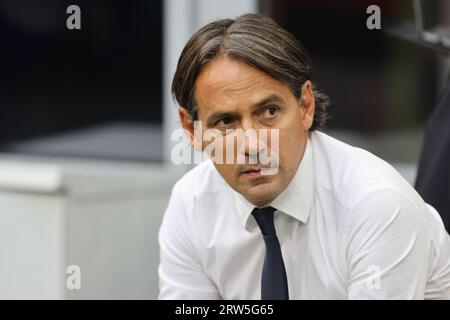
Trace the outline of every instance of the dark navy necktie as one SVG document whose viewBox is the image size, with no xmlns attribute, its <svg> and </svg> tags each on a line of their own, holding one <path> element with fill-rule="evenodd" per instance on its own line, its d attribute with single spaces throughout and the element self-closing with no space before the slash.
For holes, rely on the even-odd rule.
<svg viewBox="0 0 450 320">
<path fill-rule="evenodd" d="M 252 213 L 262 233 L 266 248 L 261 280 L 261 300 L 287 300 L 289 299 L 287 278 L 279 241 L 276 232 L 274 224 L 274 213 L 276 209 L 272 207 L 266 207 L 262 208 L 255 208 Z"/>
</svg>

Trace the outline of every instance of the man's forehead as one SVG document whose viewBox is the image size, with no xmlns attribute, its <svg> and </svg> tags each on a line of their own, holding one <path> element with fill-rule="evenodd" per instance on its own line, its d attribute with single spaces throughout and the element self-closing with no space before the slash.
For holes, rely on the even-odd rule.
<svg viewBox="0 0 450 320">
<path fill-rule="evenodd" d="M 197 79 L 195 89 L 195 93 L 197 108 L 202 109 L 208 109 L 221 107 L 232 108 L 236 108 L 243 105 L 254 104 L 267 97 L 275 95 L 282 95 L 286 93 L 287 86 L 262 72 L 238 61 L 211 61 L 202 72 Z"/>
</svg>

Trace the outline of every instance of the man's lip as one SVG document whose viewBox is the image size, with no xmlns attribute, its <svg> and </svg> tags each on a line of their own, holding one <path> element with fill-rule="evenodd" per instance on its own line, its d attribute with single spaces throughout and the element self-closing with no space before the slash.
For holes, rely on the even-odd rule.
<svg viewBox="0 0 450 320">
<path fill-rule="evenodd" d="M 258 172 L 262 170 L 264 168 L 270 168 L 268 167 L 256 167 L 258 168 L 253 168 L 247 169 L 241 172 L 242 173 L 244 174 L 245 173 Z"/>
</svg>

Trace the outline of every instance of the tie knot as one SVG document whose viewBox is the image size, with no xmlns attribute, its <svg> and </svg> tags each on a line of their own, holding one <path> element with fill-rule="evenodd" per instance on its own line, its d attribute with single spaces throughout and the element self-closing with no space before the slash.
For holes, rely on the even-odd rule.
<svg viewBox="0 0 450 320">
<path fill-rule="evenodd" d="M 254 208 L 252 212 L 252 214 L 254 217 L 264 237 L 265 236 L 272 235 L 276 234 L 276 232 L 274 224 L 274 213 L 276 209 L 272 207 L 266 207 L 262 208 Z"/>
</svg>

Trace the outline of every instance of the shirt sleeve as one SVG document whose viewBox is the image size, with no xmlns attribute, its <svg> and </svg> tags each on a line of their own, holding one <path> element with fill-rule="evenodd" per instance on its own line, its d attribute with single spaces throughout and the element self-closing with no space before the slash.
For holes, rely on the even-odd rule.
<svg viewBox="0 0 450 320">
<path fill-rule="evenodd" d="M 427 282 L 432 246 L 431 235 L 426 221 L 420 208 L 403 193 L 395 190 L 382 190 L 371 193 L 367 196 L 352 210 L 347 237 L 346 256 L 349 275 L 348 299 L 423 299 Z"/>
<path fill-rule="evenodd" d="M 215 285 L 204 271 L 195 243 L 192 230 L 192 222 L 189 218 L 189 214 L 192 209 L 192 201 L 186 201 L 182 195 L 180 183 L 177 183 L 173 189 L 163 220 L 159 233 L 160 254 L 159 277 L 159 299 L 220 299 L 218 291 Z"/>
</svg>

